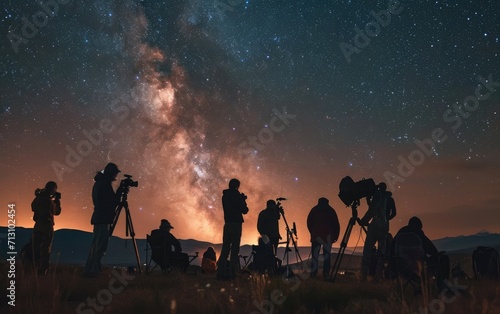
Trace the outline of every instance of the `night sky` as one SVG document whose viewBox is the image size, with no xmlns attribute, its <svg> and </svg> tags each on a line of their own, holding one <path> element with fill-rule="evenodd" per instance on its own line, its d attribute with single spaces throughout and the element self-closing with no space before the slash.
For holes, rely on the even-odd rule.
<svg viewBox="0 0 500 314">
<path fill-rule="evenodd" d="M 56 229 L 71 228 L 91 231 L 90 219 L 93 209 L 90 193 L 95 173 L 111 161 L 140 183 L 138 188 L 130 188 L 129 204 L 137 237 L 142 238 L 165 218 L 175 227 L 173 234 L 182 239 L 192 238 L 218 243 L 222 241 L 223 216 L 220 196 L 233 176 L 241 180 L 240 190 L 247 195 L 250 212 L 245 216 L 242 243 L 257 243 L 256 219 L 268 199 L 282 197 L 287 221 L 297 223 L 299 245 L 309 245 L 306 216 L 320 196 L 329 198 L 340 219 L 342 236 L 351 213 L 337 196 L 340 179 L 349 174 L 356 182 L 364 177 L 387 183 L 396 201 L 398 215 L 390 224 L 394 233 L 414 215 L 419 215 L 430 238 L 473 234 L 481 231 L 500 232 L 500 131 L 500 2 L 496 0 L 418 1 L 306 1 L 262 0 L 82 1 L 52 0 L 40 5 L 35 1 L 3 1 L 1 17 L 0 110 L 0 163 L 2 212 L 1 225 L 6 225 L 8 202 L 17 203 L 17 226 L 33 227 L 31 204 L 35 189 L 54 179 L 62 195 L 62 214 L 56 218 Z M 355 226 L 350 244 L 356 244 L 360 228 Z M 123 216 L 115 234 L 124 236 Z M 361 216 L 368 209 L 364 201 L 359 209 Z"/>
</svg>

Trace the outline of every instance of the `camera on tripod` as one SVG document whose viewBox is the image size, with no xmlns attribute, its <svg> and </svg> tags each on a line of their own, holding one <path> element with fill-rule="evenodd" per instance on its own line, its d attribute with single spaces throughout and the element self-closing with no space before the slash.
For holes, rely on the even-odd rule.
<svg viewBox="0 0 500 314">
<path fill-rule="evenodd" d="M 363 179 L 357 182 L 356 182 L 349 176 L 345 176 L 341 181 L 339 185 L 339 197 L 347 207 L 349 207 L 356 203 L 358 203 L 360 199 L 365 197 L 369 198 L 373 196 L 377 190 L 377 187 L 373 179 Z"/>
<path fill-rule="evenodd" d="M 282 197 L 278 197 L 276 200 L 277 201 L 276 206 L 276 210 L 283 215 L 284 215 L 284 210 L 281 204 L 281 201 L 286 200 L 288 199 Z"/>
<path fill-rule="evenodd" d="M 121 180 L 120 186 L 126 189 L 127 189 L 130 187 L 138 187 L 138 181 L 136 181 L 132 180 L 132 175 L 124 174 L 125 178 L 126 179 Z"/>
</svg>

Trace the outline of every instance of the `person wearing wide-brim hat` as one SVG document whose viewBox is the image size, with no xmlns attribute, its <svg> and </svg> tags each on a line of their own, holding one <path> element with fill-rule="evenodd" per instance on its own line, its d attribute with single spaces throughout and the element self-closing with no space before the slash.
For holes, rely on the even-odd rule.
<svg viewBox="0 0 500 314">
<path fill-rule="evenodd" d="M 160 229 L 174 229 L 174 228 L 170 223 L 168 220 L 164 219 L 161 220 Z"/>
<path fill-rule="evenodd" d="M 156 248 L 161 246 L 162 250 L 161 254 L 156 254 L 153 251 L 153 260 L 160 265 L 162 269 L 168 268 L 172 266 L 177 267 L 182 271 L 186 271 L 189 264 L 189 258 L 187 254 L 182 252 L 181 245 L 179 241 L 174 235 L 170 233 L 170 230 L 174 228 L 168 220 L 162 218 L 159 228 L 151 231 L 151 240 Z M 174 250 L 171 250 L 173 246 Z"/>
</svg>

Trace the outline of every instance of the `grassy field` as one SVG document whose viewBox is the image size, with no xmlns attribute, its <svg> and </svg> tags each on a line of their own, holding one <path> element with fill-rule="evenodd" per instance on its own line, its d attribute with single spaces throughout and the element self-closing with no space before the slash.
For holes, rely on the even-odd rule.
<svg viewBox="0 0 500 314">
<path fill-rule="evenodd" d="M 439 291 L 432 284 L 416 295 L 410 285 L 403 290 L 396 280 L 379 283 L 359 283 L 354 276 L 339 275 L 335 284 L 320 278 L 310 278 L 307 272 L 295 270 L 296 278 L 289 279 L 268 277 L 263 275 L 245 274 L 230 282 L 217 281 L 214 274 L 203 274 L 192 269 L 187 274 L 175 272 L 164 274 L 154 272 L 148 275 L 141 273 L 129 275 L 122 269 L 108 269 L 98 278 L 91 279 L 82 277 L 81 267 L 66 265 L 51 265 L 50 275 L 40 277 L 24 270 L 18 265 L 16 271 L 16 296 L 15 307 L 6 305 L 9 299 L 5 299 L 0 309 L 2 313 L 180 313 L 446 313 L 500 313 L 500 282 L 464 280 L 454 282 L 459 286 L 449 291 Z M 4 261 L 0 266 L 3 297 L 8 293 L 9 282 L 4 274 L 8 274 L 8 265 Z M 450 261 L 460 260 L 464 270 L 471 275 L 469 257 L 461 256 L 452 256 Z M 358 265 L 358 257 L 348 263 Z"/>
</svg>

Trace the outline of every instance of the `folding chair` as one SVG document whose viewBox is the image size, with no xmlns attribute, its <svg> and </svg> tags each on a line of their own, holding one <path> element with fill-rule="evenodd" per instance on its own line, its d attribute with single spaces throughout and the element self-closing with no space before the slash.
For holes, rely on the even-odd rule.
<svg viewBox="0 0 500 314">
<path fill-rule="evenodd" d="M 146 236 L 147 243 L 146 244 L 146 274 L 148 274 L 154 270 L 159 265 L 163 273 L 169 270 L 169 260 L 166 247 L 163 243 L 159 243 L 153 238 L 148 234 Z M 149 271 L 150 267 L 153 261 L 155 262 L 155 266 Z M 152 254 L 148 254 L 150 249 L 151 253 Z M 149 261 L 147 260 L 149 256 Z"/>
<path fill-rule="evenodd" d="M 412 286 L 416 294 L 419 293 L 425 277 L 425 272 L 424 267 L 426 255 L 423 249 L 422 242 L 419 236 L 413 233 L 400 233 L 395 237 L 394 250 L 393 255 L 389 259 L 391 274 L 397 278 L 399 284 L 399 280 L 405 280 L 402 284 L 404 290 L 409 283 Z"/>
</svg>

